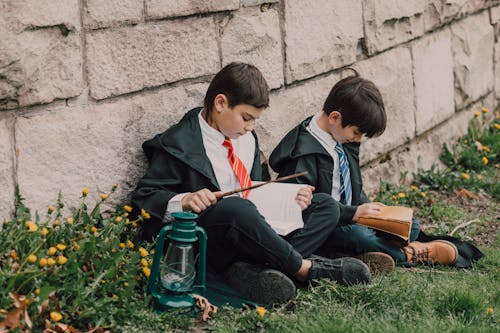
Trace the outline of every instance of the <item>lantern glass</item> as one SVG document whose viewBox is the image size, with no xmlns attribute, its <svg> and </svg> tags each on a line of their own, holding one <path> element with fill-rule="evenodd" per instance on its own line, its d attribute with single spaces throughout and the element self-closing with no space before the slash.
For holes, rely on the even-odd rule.
<svg viewBox="0 0 500 333">
<path fill-rule="evenodd" d="M 179 242 L 175 241 L 171 241 L 166 252 L 165 259 L 160 272 L 160 278 L 162 286 L 166 289 L 173 292 L 185 292 L 191 290 L 196 275 L 194 255 L 194 250 L 192 244 Z"/>
</svg>

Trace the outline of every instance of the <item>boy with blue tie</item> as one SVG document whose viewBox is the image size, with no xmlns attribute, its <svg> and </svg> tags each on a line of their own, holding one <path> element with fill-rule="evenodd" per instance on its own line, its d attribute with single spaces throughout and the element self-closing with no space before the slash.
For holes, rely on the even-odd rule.
<svg viewBox="0 0 500 333">
<path fill-rule="evenodd" d="M 383 204 L 369 201 L 362 188 L 362 181 L 359 160 L 360 142 L 364 134 L 369 138 L 383 134 L 386 127 L 386 115 L 382 96 L 374 83 L 361 77 L 352 69 L 354 74 L 343 79 L 334 85 L 324 103 L 323 110 L 319 113 L 306 119 L 287 134 L 272 152 L 269 159 L 270 165 L 281 176 L 292 174 L 299 170 L 308 170 L 308 174 L 295 179 L 297 182 L 314 186 L 317 192 L 331 195 L 340 211 L 339 220 L 334 222 L 338 227 L 317 253 L 330 257 L 342 256 L 346 253 L 357 257 L 370 264 L 373 272 L 393 270 L 394 262 L 403 264 L 421 261 L 451 265 L 457 260 L 458 252 L 454 244 L 443 239 L 425 243 L 417 242 L 420 227 L 417 219 L 413 220 L 409 246 L 401 247 L 390 240 L 386 234 L 352 223 L 358 221 L 360 217 L 378 215 Z"/>
<path fill-rule="evenodd" d="M 267 304 L 287 301 L 295 296 L 295 286 L 291 279 L 302 282 L 323 278 L 328 278 L 346 285 L 369 282 L 371 277 L 368 267 L 360 260 L 353 258 L 329 259 L 313 255 L 335 229 L 338 212 L 331 197 L 324 194 L 313 194 L 312 186 L 305 186 L 297 192 L 296 201 L 301 207 L 304 226 L 288 235 L 279 236 L 271 227 L 252 202 L 246 199 L 247 193 L 220 199 L 218 193 L 250 185 L 252 180 L 262 180 L 263 171 L 260 160 L 258 140 L 253 128 L 255 123 L 269 103 L 269 88 L 260 71 L 252 65 L 241 63 L 230 63 L 214 76 L 208 88 L 203 106 L 189 111 L 178 123 L 143 144 L 143 149 L 149 161 L 149 167 L 132 194 L 132 202 L 136 209 L 145 209 L 152 217 L 141 225 L 144 237 L 152 241 L 163 225 L 165 213 L 176 211 L 192 211 L 199 214 L 197 222 L 207 232 L 207 268 L 214 273 L 226 273 L 229 284 L 245 296 L 257 302 Z"/>
</svg>

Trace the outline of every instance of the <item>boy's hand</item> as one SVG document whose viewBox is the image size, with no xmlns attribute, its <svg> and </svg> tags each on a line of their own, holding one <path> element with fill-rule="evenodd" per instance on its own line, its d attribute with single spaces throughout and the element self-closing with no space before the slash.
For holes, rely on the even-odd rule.
<svg viewBox="0 0 500 333">
<path fill-rule="evenodd" d="M 358 222 L 360 217 L 367 216 L 371 216 L 380 214 L 381 210 L 381 208 L 385 206 L 384 204 L 377 202 L 373 202 L 371 203 L 366 203 L 359 206 L 358 207 L 355 214 L 353 218 L 353 221 Z"/>
<path fill-rule="evenodd" d="M 311 193 L 315 190 L 315 186 L 306 185 L 308 186 L 302 188 L 297 192 L 297 196 L 295 198 L 296 202 L 298 203 L 302 210 L 303 210 L 307 209 L 310 205 L 312 201 L 313 194 Z"/>
<path fill-rule="evenodd" d="M 217 202 L 217 199 L 214 193 L 209 190 L 205 188 L 196 192 L 189 193 L 184 196 L 181 201 L 183 211 L 192 211 L 196 213 L 199 213 L 206 209 Z"/>
</svg>

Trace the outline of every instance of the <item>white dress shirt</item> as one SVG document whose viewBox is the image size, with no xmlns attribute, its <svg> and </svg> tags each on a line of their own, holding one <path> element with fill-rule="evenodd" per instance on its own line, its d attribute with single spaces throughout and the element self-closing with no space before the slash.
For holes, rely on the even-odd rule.
<svg viewBox="0 0 500 333">
<path fill-rule="evenodd" d="M 337 152 L 335 151 L 335 147 L 337 143 L 333 138 L 331 134 L 325 131 L 319 127 L 317 123 L 321 115 L 322 114 L 315 114 L 307 127 L 307 129 L 311 134 L 325 149 L 333 159 L 334 163 L 333 164 L 332 187 L 332 191 L 331 195 L 335 200 L 340 201 L 340 177 L 339 158 Z"/>
<path fill-rule="evenodd" d="M 215 176 L 220 188 L 223 192 L 232 190 L 241 187 L 239 181 L 228 160 L 228 148 L 223 145 L 225 137 L 223 134 L 209 125 L 202 116 L 202 110 L 198 115 L 202 138 L 204 147 L 208 158 L 211 163 Z M 254 160 L 256 146 L 254 137 L 250 131 L 236 139 L 231 140 L 236 155 L 242 162 L 250 175 Z M 167 211 L 171 212 L 178 211 L 182 211 L 181 199 L 188 193 L 180 193 L 175 196 L 168 202 Z"/>
</svg>

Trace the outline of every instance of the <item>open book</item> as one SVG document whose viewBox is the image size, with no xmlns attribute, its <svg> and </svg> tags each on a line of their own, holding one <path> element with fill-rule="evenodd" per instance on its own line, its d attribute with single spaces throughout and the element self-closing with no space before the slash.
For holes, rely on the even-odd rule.
<svg viewBox="0 0 500 333">
<path fill-rule="evenodd" d="M 412 223 L 413 211 L 411 208 L 400 206 L 385 206 L 379 215 L 367 216 L 359 218 L 358 224 L 362 225 L 394 235 L 406 241 L 410 240 L 409 239 Z"/>
<path fill-rule="evenodd" d="M 302 212 L 301 208 L 295 200 L 298 190 L 308 185 L 303 184 L 283 183 L 270 183 L 258 188 L 251 190 L 248 199 L 254 203 L 261 214 L 275 231 L 281 235 L 286 235 L 295 230 L 303 227 Z M 252 184 L 259 184 L 260 182 L 253 181 Z"/>
</svg>

